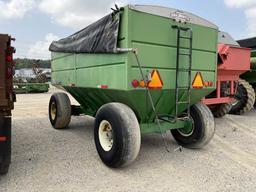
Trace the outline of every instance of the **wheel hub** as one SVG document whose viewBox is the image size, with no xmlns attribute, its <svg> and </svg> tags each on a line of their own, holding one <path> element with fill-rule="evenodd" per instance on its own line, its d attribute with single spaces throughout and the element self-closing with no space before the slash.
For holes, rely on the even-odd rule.
<svg viewBox="0 0 256 192">
<path fill-rule="evenodd" d="M 54 101 L 51 105 L 51 109 L 50 114 L 51 112 L 51 118 L 54 120 L 56 118 L 57 114 L 56 115 L 57 111 L 56 104 Z"/>
<path fill-rule="evenodd" d="M 182 136 L 187 137 L 191 136 L 194 132 L 195 127 L 194 126 L 194 121 L 191 117 L 190 119 L 191 120 L 187 122 L 185 127 L 177 130 Z"/>
<path fill-rule="evenodd" d="M 102 148 L 106 151 L 110 151 L 112 149 L 113 145 L 113 130 L 111 125 L 108 121 L 104 120 L 100 123 L 98 135 L 99 135 L 99 141 Z"/>
</svg>

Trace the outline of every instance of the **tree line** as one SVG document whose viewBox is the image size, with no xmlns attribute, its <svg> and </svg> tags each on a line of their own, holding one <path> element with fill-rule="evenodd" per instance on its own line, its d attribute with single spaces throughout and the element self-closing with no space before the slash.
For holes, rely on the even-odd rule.
<svg viewBox="0 0 256 192">
<path fill-rule="evenodd" d="M 19 58 L 15 59 L 15 69 L 29 68 L 33 68 L 35 63 L 37 64 L 37 67 L 42 68 L 51 68 L 51 64 L 50 60 L 44 60 L 28 59 L 26 58 L 22 59 Z"/>
</svg>

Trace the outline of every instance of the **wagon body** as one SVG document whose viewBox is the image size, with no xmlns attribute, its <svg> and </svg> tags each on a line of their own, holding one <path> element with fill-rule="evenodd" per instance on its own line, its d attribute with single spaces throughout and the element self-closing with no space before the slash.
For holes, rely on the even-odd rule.
<svg viewBox="0 0 256 192">
<path fill-rule="evenodd" d="M 157 114 L 173 114 L 175 110 L 175 89 L 177 50 L 177 30 L 171 27 L 174 25 L 184 26 L 192 29 L 193 33 L 192 68 L 191 83 L 199 71 L 204 81 L 216 82 L 217 45 L 218 33 L 218 28 L 210 22 L 189 13 L 181 12 L 190 18 L 188 23 L 177 23 L 174 19 L 170 17 L 173 13 L 179 13 L 177 10 L 155 6 L 125 6 L 120 15 L 120 20 L 117 45 L 118 48 L 137 48 L 142 70 L 145 75 L 149 74 L 154 70 L 158 70 L 164 86 L 160 89 L 150 90 L 156 110 Z M 119 102 L 128 105 L 135 113 L 139 121 L 142 126 L 155 121 L 155 114 L 151 107 L 147 92 L 145 88 L 134 88 L 132 85 L 133 80 L 141 80 L 142 78 L 136 58 L 133 52 L 117 53 L 72 53 L 56 52 L 52 51 L 52 82 L 55 86 L 63 88 L 71 94 L 80 104 L 85 114 L 94 115 L 101 106 L 107 103 L 114 102 Z M 191 105 L 197 103 L 205 96 L 212 92 L 216 87 L 215 83 L 210 87 L 206 87 L 191 90 Z M 181 72 L 179 82 L 180 86 L 187 86 L 189 75 L 185 72 Z M 185 55 L 180 57 L 180 68 L 188 69 L 188 59 Z M 181 51 L 188 52 L 188 41 L 185 40 L 180 42 Z M 185 91 L 179 91 L 179 100 L 186 100 L 186 95 Z M 179 114 L 186 110 L 187 105 L 179 105 Z M 146 127 L 149 129 L 141 132 L 150 132 L 150 128 Z M 185 31 L 182 35 L 186 36 Z"/>
</svg>

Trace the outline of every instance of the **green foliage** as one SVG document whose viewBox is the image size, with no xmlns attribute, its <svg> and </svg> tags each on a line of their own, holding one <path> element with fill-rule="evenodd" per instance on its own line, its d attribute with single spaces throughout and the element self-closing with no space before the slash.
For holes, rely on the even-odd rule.
<svg viewBox="0 0 256 192">
<path fill-rule="evenodd" d="M 33 64 L 36 63 L 38 64 L 36 65 L 40 68 L 51 68 L 51 64 L 50 60 L 41 60 L 27 59 L 23 59 L 17 58 L 19 59 L 15 59 L 16 65 L 15 64 L 15 69 L 29 68 L 33 68 Z"/>
</svg>

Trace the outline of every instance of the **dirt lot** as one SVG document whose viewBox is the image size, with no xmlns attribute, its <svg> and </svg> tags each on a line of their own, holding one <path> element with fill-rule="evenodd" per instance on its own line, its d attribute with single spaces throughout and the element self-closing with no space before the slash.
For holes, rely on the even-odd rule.
<svg viewBox="0 0 256 192">
<path fill-rule="evenodd" d="M 216 134 L 212 142 L 204 150 L 191 150 L 175 151 L 178 146 L 170 135 L 168 142 L 172 151 L 167 153 L 159 135 L 149 135 L 143 137 L 140 155 L 133 165 L 125 169 L 113 170 L 106 167 L 101 163 L 94 146 L 93 135 L 93 128 L 94 119 L 89 117 L 73 117 L 69 130 L 57 131 L 51 128 L 47 115 L 48 102 L 51 94 L 47 94 L 27 95 L 18 95 L 18 102 L 14 111 L 13 132 L 13 159 L 9 174 L 0 178 L 0 191 L 28 192 L 33 191 L 51 191 L 55 192 L 62 191 L 73 192 L 84 191 L 128 191 L 134 192 L 151 191 L 174 191 L 178 192 L 187 191 L 191 192 L 206 191 L 210 192 L 215 191 L 244 191 L 252 192 L 256 190 L 256 112 L 252 112 L 244 116 L 230 116 L 216 120 Z"/>
</svg>

